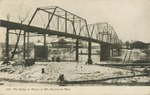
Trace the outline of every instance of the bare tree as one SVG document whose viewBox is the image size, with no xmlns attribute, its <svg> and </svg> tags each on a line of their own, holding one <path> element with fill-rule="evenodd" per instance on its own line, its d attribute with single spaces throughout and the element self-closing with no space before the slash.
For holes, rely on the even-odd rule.
<svg viewBox="0 0 150 95">
<path fill-rule="evenodd" d="M 17 37 L 17 41 L 15 45 L 15 47 L 12 53 L 12 57 L 10 58 L 14 58 L 15 53 L 17 48 L 18 48 L 18 44 L 20 39 L 20 36 L 22 31 L 20 30 L 19 29 L 19 34 L 17 35 L 16 33 Z M 19 17 L 18 17 L 21 24 L 23 24 L 24 21 L 28 18 L 30 11 L 27 12 L 25 16 L 24 14 L 24 17 L 21 17 L 21 14 L 19 10 Z M 20 8 L 21 10 L 21 6 L 20 4 Z M 17 34 L 16 30 L 15 31 Z"/>
</svg>

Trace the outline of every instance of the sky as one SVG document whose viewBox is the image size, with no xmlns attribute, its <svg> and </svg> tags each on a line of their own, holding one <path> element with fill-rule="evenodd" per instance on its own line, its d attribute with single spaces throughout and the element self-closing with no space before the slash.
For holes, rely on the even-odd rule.
<svg viewBox="0 0 150 95">
<path fill-rule="evenodd" d="M 23 14 L 30 13 L 29 16 L 30 18 L 33 14 L 33 13 L 37 7 L 52 6 L 58 6 L 79 16 L 86 19 L 87 23 L 90 24 L 100 22 L 108 22 L 115 30 L 118 36 L 123 42 L 128 41 L 133 41 L 137 40 L 146 42 L 150 42 L 150 0 L 0 0 L 0 19 L 4 19 L 6 20 L 9 13 L 10 18 L 10 22 L 11 21 L 19 22 L 18 17 L 21 12 Z M 4 40 L 4 36 L 0 35 L 0 41 Z M 0 34 L 4 34 L 1 32 L 5 29 L 0 28 Z M 20 16 L 23 18 L 24 15 Z"/>
</svg>

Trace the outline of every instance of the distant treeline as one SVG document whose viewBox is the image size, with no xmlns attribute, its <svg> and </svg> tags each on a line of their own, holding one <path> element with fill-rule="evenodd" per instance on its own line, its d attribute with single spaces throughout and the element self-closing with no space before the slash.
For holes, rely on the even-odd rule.
<svg viewBox="0 0 150 95">
<path fill-rule="evenodd" d="M 145 49 L 149 47 L 150 45 L 150 43 L 145 43 L 141 41 L 136 41 L 132 43 L 130 43 L 130 48 L 133 49 L 133 48 L 140 49 Z"/>
</svg>

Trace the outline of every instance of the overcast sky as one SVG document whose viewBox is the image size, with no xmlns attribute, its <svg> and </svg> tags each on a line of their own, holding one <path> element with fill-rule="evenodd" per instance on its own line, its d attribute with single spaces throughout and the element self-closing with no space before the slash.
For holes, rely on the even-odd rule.
<svg viewBox="0 0 150 95">
<path fill-rule="evenodd" d="M 131 40 L 137 40 L 141 41 L 150 42 L 150 0 L 0 0 L 0 19 L 5 19 L 8 14 L 10 15 L 10 20 L 18 22 L 18 18 L 19 12 L 21 13 L 25 13 L 30 12 L 30 14 L 29 19 L 37 7 L 50 6 L 58 6 L 75 14 L 81 17 L 86 19 L 88 24 L 100 22 L 107 22 L 113 26 L 120 39 L 124 41 Z M 2 40 L 2 38 L 0 35 L 0 40 Z M 0 29 L 0 32 L 2 32 L 2 29 Z"/>
</svg>

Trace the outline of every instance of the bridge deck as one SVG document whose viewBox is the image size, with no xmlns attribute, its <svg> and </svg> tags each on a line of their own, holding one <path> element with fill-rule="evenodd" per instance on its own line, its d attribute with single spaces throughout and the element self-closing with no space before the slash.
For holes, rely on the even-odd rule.
<svg viewBox="0 0 150 95">
<path fill-rule="evenodd" d="M 104 44 L 111 45 L 111 43 L 107 43 L 107 42 L 100 41 L 96 39 L 91 38 L 78 35 L 71 34 L 63 32 L 52 30 L 50 30 L 34 26 L 31 26 L 27 25 L 14 22 L 12 22 L 4 20 L 0 20 L 0 27 L 4 27 L 10 29 L 10 30 L 14 29 L 15 30 L 16 29 L 23 30 L 27 32 L 39 34 L 44 34 L 53 35 L 57 35 L 63 37 L 77 39 L 86 40 L 84 41 L 89 41 L 100 44 Z"/>
</svg>

